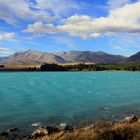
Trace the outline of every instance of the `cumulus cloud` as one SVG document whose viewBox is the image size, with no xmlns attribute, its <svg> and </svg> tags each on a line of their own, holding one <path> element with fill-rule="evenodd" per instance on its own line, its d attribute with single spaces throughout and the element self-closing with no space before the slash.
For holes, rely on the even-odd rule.
<svg viewBox="0 0 140 140">
<path fill-rule="evenodd" d="M 12 40 L 15 36 L 16 34 L 14 32 L 10 32 L 8 33 L 4 33 L 0 34 L 0 41 L 8 41 Z"/>
<path fill-rule="evenodd" d="M 138 2 L 134 3 L 128 4 L 120 8 L 114 9 L 115 10 L 110 10 L 109 15 L 105 17 L 93 18 L 88 16 L 82 15 L 74 15 L 64 20 L 64 21 L 62 24 L 55 26 L 52 24 L 44 24 L 40 22 L 41 23 L 36 23 L 28 25 L 27 29 L 23 30 L 26 32 L 29 32 L 35 34 L 43 33 L 44 34 L 49 34 L 67 33 L 72 36 L 78 36 L 84 38 L 94 38 L 98 37 L 102 35 L 113 35 L 119 33 L 128 33 L 132 34 L 136 33 L 140 33 L 140 2 Z"/>
<path fill-rule="evenodd" d="M 27 28 L 27 29 L 24 30 L 24 32 L 29 32 L 34 33 L 39 35 L 44 34 L 46 33 L 51 34 L 57 33 L 57 29 L 54 25 L 53 27 L 53 24 L 44 24 L 41 22 L 37 22 L 33 24 L 29 24 Z"/>
<path fill-rule="evenodd" d="M 0 0 L 0 19 L 1 19 L 7 22 L 7 23 L 14 24 L 17 22 L 17 19 L 31 19 L 37 21 L 51 21 L 55 19 L 58 16 L 63 13 L 69 12 L 70 10 L 75 9 L 78 7 L 78 4 L 77 4 L 71 0 L 66 0 L 68 1 L 62 0 L 36 0 L 33 2 L 34 1 L 24 0 Z M 57 5 L 57 9 L 56 7 Z"/>
</svg>

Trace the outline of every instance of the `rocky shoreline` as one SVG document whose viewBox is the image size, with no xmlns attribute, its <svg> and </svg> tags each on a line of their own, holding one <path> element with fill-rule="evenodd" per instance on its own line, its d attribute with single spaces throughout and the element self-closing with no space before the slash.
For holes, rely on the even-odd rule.
<svg viewBox="0 0 140 140">
<path fill-rule="evenodd" d="M 99 139 L 106 140 L 128 140 L 126 139 L 139 140 L 140 138 L 140 119 L 134 115 L 132 116 L 126 117 L 125 119 L 119 122 L 103 121 L 97 121 L 94 123 L 90 125 L 83 127 L 79 127 L 71 126 L 65 123 L 63 123 L 58 126 L 35 126 L 30 129 L 30 131 L 26 129 L 21 129 L 15 128 L 9 129 L 0 133 L 0 140 L 86 140 L 101 140 Z"/>
</svg>

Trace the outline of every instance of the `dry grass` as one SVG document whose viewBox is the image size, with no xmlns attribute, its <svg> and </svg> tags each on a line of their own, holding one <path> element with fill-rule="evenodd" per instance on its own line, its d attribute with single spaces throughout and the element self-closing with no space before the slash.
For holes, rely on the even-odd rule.
<svg viewBox="0 0 140 140">
<path fill-rule="evenodd" d="M 36 70 L 39 70 L 41 65 L 5 65 L 5 67 L 0 69 L 7 70 L 29 70 L 29 68 L 36 68 Z"/>
<path fill-rule="evenodd" d="M 117 124 L 113 125 L 109 124 L 110 123 L 99 122 L 99 127 L 96 127 L 92 129 L 86 130 L 88 131 L 82 130 L 75 130 L 72 132 L 63 132 L 57 133 L 53 135 L 47 136 L 36 140 L 140 140 L 140 119 L 139 121 L 132 124 L 124 123 Z"/>
<path fill-rule="evenodd" d="M 4 70 L 8 71 L 11 70 L 15 71 L 18 70 L 16 71 L 20 70 L 24 71 L 25 69 L 25 71 L 30 69 L 31 68 L 36 68 L 36 70 L 40 70 L 41 65 L 37 64 L 38 65 L 5 65 L 5 67 L 4 68 L 0 68 L 0 70 Z M 81 63 L 66 63 L 64 64 L 59 64 L 57 65 L 63 66 L 76 65 Z M 83 63 L 88 65 L 91 64 L 96 64 L 94 63 Z"/>
<path fill-rule="evenodd" d="M 2 139 L 2 136 L 0 139 L 1 140 L 140 140 L 140 118 L 137 122 L 133 123 L 128 123 L 124 122 L 122 123 L 114 124 L 107 122 L 102 121 L 96 122 L 96 124 L 92 127 L 88 129 L 79 128 L 75 129 L 72 131 L 71 132 L 69 131 L 63 132 L 65 131 L 60 131 L 59 133 L 55 133 L 50 135 L 46 135 L 46 136 L 34 139 L 28 138 L 21 138 L 23 139 L 17 138 L 17 137 L 13 139 L 9 138 L 9 139 L 6 138 Z"/>
<path fill-rule="evenodd" d="M 76 62 L 78 63 L 63 63 L 61 65 L 61 63 L 57 65 L 65 66 L 69 66 L 81 64 L 81 62 Z M 87 63 L 86 62 L 83 64 L 87 65 L 91 65 L 96 63 L 89 63 L 91 62 Z"/>
</svg>

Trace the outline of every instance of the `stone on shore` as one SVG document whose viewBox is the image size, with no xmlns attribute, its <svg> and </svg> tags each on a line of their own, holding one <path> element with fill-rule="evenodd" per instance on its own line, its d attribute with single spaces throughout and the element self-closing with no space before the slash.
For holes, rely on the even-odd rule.
<svg viewBox="0 0 140 140">
<path fill-rule="evenodd" d="M 64 131 L 72 131 L 73 129 L 74 128 L 65 123 L 62 123 L 61 125 L 60 123 L 59 130 Z"/>
<path fill-rule="evenodd" d="M 124 123 L 131 123 L 129 124 L 134 123 L 138 121 L 138 118 L 134 115 L 132 116 L 127 117 L 121 122 Z"/>
<path fill-rule="evenodd" d="M 4 137 L 2 136 L 7 137 L 9 136 L 8 132 L 2 132 L 1 134 L 0 132 L 0 136 Z"/>
<path fill-rule="evenodd" d="M 40 127 L 35 130 L 31 135 L 31 137 L 36 138 L 45 136 L 56 133 L 57 132 L 59 132 L 59 129 L 57 127 L 47 126 L 43 126 L 45 127 Z"/>
<path fill-rule="evenodd" d="M 48 130 L 44 128 L 40 127 L 32 133 L 31 136 L 35 138 L 40 137 L 42 137 L 48 135 Z"/>
<path fill-rule="evenodd" d="M 17 128 L 11 128 L 6 131 L 8 132 L 14 132 L 18 130 Z"/>
</svg>

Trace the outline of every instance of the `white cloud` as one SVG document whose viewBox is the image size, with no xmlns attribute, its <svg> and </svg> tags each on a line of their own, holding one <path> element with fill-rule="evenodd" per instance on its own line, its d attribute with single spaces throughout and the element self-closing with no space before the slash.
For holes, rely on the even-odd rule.
<svg viewBox="0 0 140 140">
<path fill-rule="evenodd" d="M 14 53 L 14 51 L 8 48 L 7 48 L 0 46 L 0 57 L 7 56 L 8 56 Z"/>
<path fill-rule="evenodd" d="M 123 46 L 114 46 L 113 48 L 119 50 L 124 51 L 128 50 Z"/>
<path fill-rule="evenodd" d="M 31 32 L 39 35 L 47 33 L 49 34 L 53 34 L 57 32 L 57 31 L 56 27 L 51 24 L 44 24 L 41 22 L 37 22 L 33 24 L 29 24 L 26 30 L 23 31 L 26 32 Z"/>
<path fill-rule="evenodd" d="M 79 7 L 79 5 L 75 2 L 72 0 L 36 0 L 37 4 L 36 6 L 40 9 L 47 10 L 45 11 L 50 11 L 50 13 L 57 17 L 58 17 L 62 14 L 64 15 L 68 12 L 70 12 L 74 9 L 78 9 Z"/>
<path fill-rule="evenodd" d="M 6 52 L 11 50 L 9 48 L 1 47 L 0 45 L 0 52 Z"/>
<path fill-rule="evenodd" d="M 36 23 L 28 25 L 27 30 L 26 28 L 25 32 L 30 32 L 36 34 L 43 33 L 50 34 L 67 33 L 72 36 L 78 36 L 84 38 L 94 38 L 98 37 L 102 35 L 113 35 L 119 33 L 128 33 L 132 34 L 136 33 L 140 33 L 140 2 L 135 2 L 137 3 L 129 4 L 128 4 L 120 8 L 113 10 L 112 9 L 107 17 L 92 18 L 88 16 L 82 15 L 75 15 L 68 18 L 63 22 L 63 24 L 55 26 L 51 24 Z"/>
<path fill-rule="evenodd" d="M 35 0 L 35 2 L 27 0 L 0 0 L 0 18 L 8 23 L 13 24 L 17 23 L 17 19 L 31 19 L 37 21 L 50 21 L 54 20 L 58 15 L 59 17 L 62 13 L 64 14 L 71 11 L 72 9 L 76 9 L 78 6 L 79 5 L 72 1 L 74 0 L 66 0 L 68 1 L 62 0 Z"/>
<path fill-rule="evenodd" d="M 14 38 L 16 34 L 14 32 L 10 32 L 8 33 L 4 33 L 0 34 L 0 41 L 10 41 Z"/>
<path fill-rule="evenodd" d="M 17 19 L 32 19 L 38 21 L 50 21 L 54 18 L 53 17 L 49 17 L 47 12 L 44 11 L 40 9 L 40 10 L 35 8 L 35 4 L 30 2 L 26 0 L 0 0 L 0 19 L 1 19 L 7 22 L 8 23 L 13 24 L 17 23 Z"/>
<path fill-rule="evenodd" d="M 116 9 L 122 7 L 127 4 L 131 3 L 131 0 L 109 0 L 108 3 L 109 9 L 113 9 L 111 10 Z"/>
<path fill-rule="evenodd" d="M 0 18 L 4 20 L 9 23 L 14 23 L 16 22 L 16 18 L 23 18 L 23 19 L 28 17 L 32 17 L 30 16 L 32 15 L 30 10 L 29 5 L 26 1 L 22 0 L 0 0 Z"/>
</svg>

